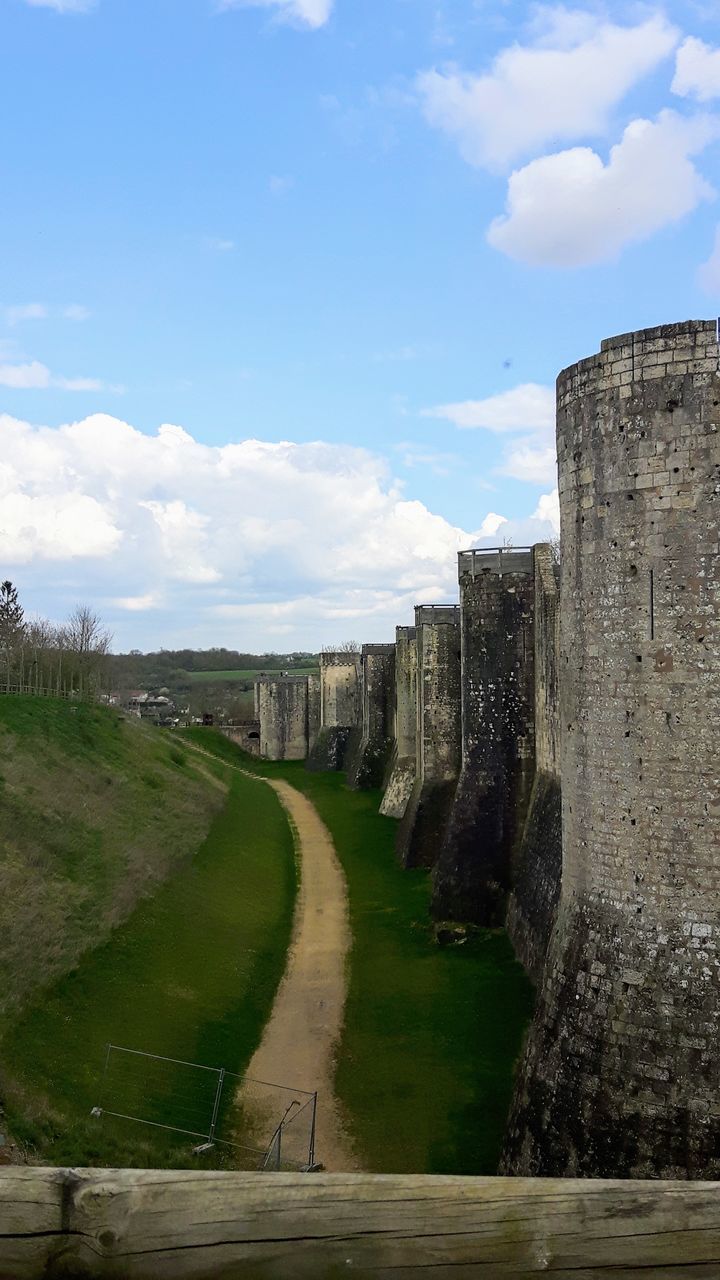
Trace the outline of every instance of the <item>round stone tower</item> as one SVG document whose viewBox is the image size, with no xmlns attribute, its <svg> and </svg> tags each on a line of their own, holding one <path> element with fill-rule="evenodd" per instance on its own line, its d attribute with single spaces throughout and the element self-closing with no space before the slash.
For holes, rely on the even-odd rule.
<svg viewBox="0 0 720 1280">
<path fill-rule="evenodd" d="M 560 676 L 563 863 L 560 907 L 510 1119 L 503 1168 L 518 1174 L 719 1178 L 720 1167 L 720 385 L 715 321 L 664 326 L 603 341 L 600 353 L 565 370 L 558 379 L 558 442 L 562 539 Z"/>
</svg>

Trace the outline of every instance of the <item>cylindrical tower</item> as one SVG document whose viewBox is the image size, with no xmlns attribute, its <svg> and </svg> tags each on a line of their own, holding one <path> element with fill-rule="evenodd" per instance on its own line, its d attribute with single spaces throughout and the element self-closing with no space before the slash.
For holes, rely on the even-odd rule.
<svg viewBox="0 0 720 1280">
<path fill-rule="evenodd" d="M 563 371 L 558 380 L 558 442 L 562 536 L 560 673 L 563 864 L 560 908 L 510 1122 L 504 1168 L 517 1173 L 716 1178 L 720 1176 L 720 978 L 717 946 L 720 941 L 720 552 L 720 386 L 716 322 L 688 322 L 625 335 L 603 342 L 600 354 Z"/>
</svg>

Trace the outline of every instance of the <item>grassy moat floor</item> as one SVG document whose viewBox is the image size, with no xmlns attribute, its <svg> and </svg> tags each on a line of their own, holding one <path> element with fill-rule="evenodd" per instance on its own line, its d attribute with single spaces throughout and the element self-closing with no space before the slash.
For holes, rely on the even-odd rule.
<svg viewBox="0 0 720 1280">
<path fill-rule="evenodd" d="M 333 839 L 347 879 L 353 940 L 344 1031 L 338 1052 L 336 1089 L 360 1166 L 372 1172 L 490 1174 L 495 1172 L 511 1090 L 513 1068 L 532 1009 L 533 991 L 502 932 L 481 931 L 464 945 L 442 948 L 434 941 L 428 913 L 430 887 L 427 872 L 402 870 L 393 851 L 397 823 L 378 814 L 379 792 L 350 792 L 340 774 L 311 774 L 300 763 L 271 764 L 254 760 L 213 730 L 191 730 L 185 735 L 162 735 L 181 772 L 207 771 L 230 785 L 227 797 L 196 854 L 182 859 L 101 944 L 92 946 L 69 973 L 45 987 L 17 1014 L 0 1025 L 0 1124 L 39 1162 L 78 1165 L 221 1167 L 234 1161 L 220 1149 L 200 1159 L 190 1154 L 193 1141 L 122 1121 L 90 1119 L 90 1108 L 103 1099 L 99 1090 L 106 1042 L 243 1072 L 260 1040 L 285 963 L 296 885 L 292 837 L 285 814 L 272 790 L 225 768 L 221 761 L 287 781 L 313 801 Z M 186 1121 L 206 1104 L 207 1083 L 184 1076 L 179 1099 L 177 1076 L 164 1082 L 139 1072 L 129 1091 L 153 1090 L 153 1116 L 161 1122 L 179 1123 L 178 1105 L 189 1109 Z M 218 757 L 215 764 L 182 747 L 185 736 Z M 155 789 L 151 803 L 161 804 L 163 792 Z"/>
<path fill-rule="evenodd" d="M 336 1085 L 362 1165 L 372 1172 L 493 1174 L 496 1170 L 512 1086 L 512 1071 L 533 1006 L 533 991 L 503 931 L 481 931 L 463 946 L 437 947 L 429 921 L 430 882 L 427 872 L 401 869 L 394 852 L 396 822 L 379 814 L 380 793 L 349 791 L 341 773 L 307 773 L 302 763 L 271 764 L 250 758 L 221 735 L 205 730 L 191 730 L 188 735 L 205 749 L 262 775 L 283 778 L 311 798 L 332 836 L 347 878 L 353 938 L 345 1028 L 339 1052 Z"/>
</svg>

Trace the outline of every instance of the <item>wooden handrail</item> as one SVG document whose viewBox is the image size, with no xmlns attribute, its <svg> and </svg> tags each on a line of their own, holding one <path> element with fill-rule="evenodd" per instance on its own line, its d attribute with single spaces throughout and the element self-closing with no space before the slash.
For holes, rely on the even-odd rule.
<svg viewBox="0 0 720 1280">
<path fill-rule="evenodd" d="M 0 1278 L 7 1280 L 113 1277 L 117 1280 L 333 1280 L 338 1277 L 425 1277 L 429 1280 L 525 1280 L 548 1275 L 569 1280 L 714 1280 L 720 1277 L 720 1183 L 257 1173 L 81 1169 L 8 1168 L 0 1170 Z"/>
</svg>

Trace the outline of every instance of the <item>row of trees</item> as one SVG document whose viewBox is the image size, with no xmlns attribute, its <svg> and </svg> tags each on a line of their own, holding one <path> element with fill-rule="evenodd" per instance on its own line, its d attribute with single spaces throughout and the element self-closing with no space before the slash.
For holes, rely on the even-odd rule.
<svg viewBox="0 0 720 1280">
<path fill-rule="evenodd" d="M 87 605 L 77 605 L 65 623 L 57 624 L 38 617 L 28 619 L 18 597 L 18 591 L 10 580 L 0 583 L 0 678 L 5 689 L 21 688 L 31 692 L 93 696 L 104 687 L 111 636 L 98 616 Z"/>
</svg>

